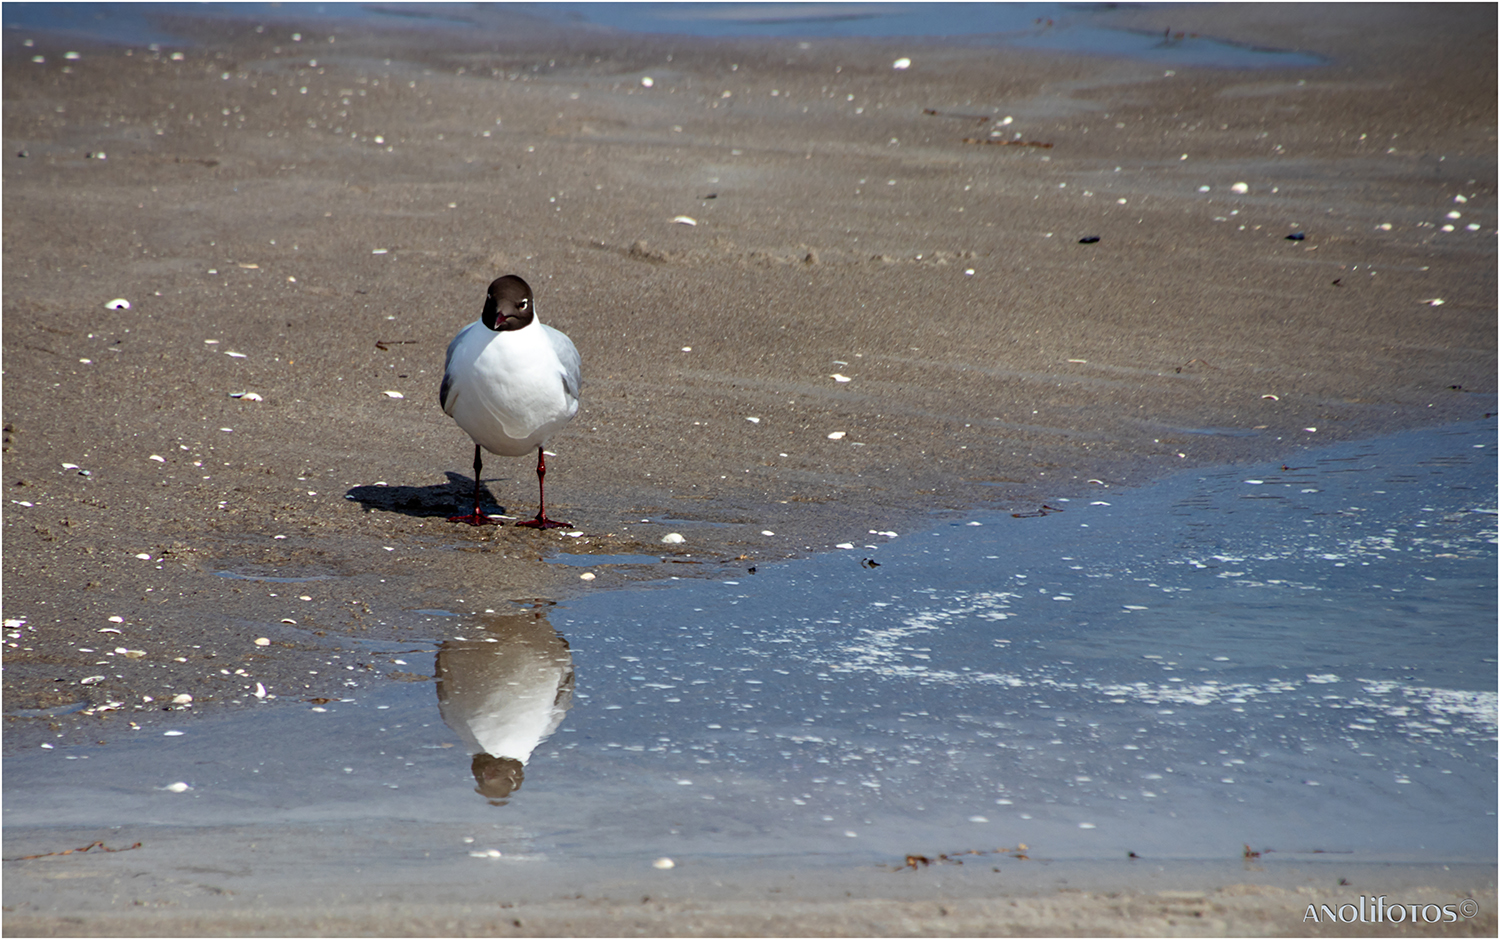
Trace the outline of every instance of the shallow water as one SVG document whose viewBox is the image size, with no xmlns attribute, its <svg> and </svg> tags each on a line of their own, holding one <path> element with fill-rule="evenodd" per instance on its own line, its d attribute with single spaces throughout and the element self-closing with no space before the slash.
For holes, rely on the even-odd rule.
<svg viewBox="0 0 1500 940">
<path fill-rule="evenodd" d="M 28 749 L 7 755 L 4 815 L 7 850 L 49 830 L 109 826 L 183 842 L 199 826 L 207 856 L 228 827 L 245 839 L 312 824 L 327 852 L 358 851 L 365 865 L 478 856 L 592 865 L 609 859 L 899 861 L 907 854 L 1028 845 L 1033 858 L 1237 858 L 1245 843 L 1283 858 L 1493 863 L 1496 852 L 1496 431 L 1489 421 L 1301 452 L 1289 467 L 1264 465 L 1187 473 L 1148 488 L 1049 502 L 1046 514 L 978 514 L 919 533 L 871 534 L 866 545 L 721 581 L 670 581 L 516 613 L 427 612 L 431 643 L 373 644 L 329 657 L 329 667 L 350 671 L 347 699 L 313 704 L 268 703 L 231 715 L 150 727 L 107 746 Z M 355 660 L 408 674 L 438 675 L 439 683 L 367 680 Z"/>
<path fill-rule="evenodd" d="M 239 2 L 194 5 L 161 3 L 6 3 L 3 22 L 7 32 L 45 30 L 97 41 L 130 44 L 191 44 L 157 26 L 152 18 L 162 13 L 275 21 L 344 21 L 385 28 L 440 28 L 482 32 L 509 32 L 508 10 L 564 25 L 636 33 L 740 39 L 945 38 L 1146 60 L 1165 65 L 1235 68 L 1309 67 L 1327 64 L 1321 57 L 1308 53 L 1257 46 L 1223 38 L 1134 32 L 1099 25 L 1099 17 L 1110 12 L 1109 6 L 1057 3 L 532 3 L 498 5 L 488 9 L 428 4 L 290 3 Z"/>
</svg>

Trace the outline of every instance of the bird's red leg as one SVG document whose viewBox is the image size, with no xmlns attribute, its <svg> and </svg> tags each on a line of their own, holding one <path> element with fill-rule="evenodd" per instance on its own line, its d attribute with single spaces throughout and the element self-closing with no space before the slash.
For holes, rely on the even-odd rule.
<svg viewBox="0 0 1500 940">
<path fill-rule="evenodd" d="M 518 526 L 530 527 L 542 529 L 555 528 L 573 528 L 569 523 L 554 521 L 546 517 L 545 508 L 544 483 L 545 467 L 544 452 L 539 446 L 537 471 L 539 494 L 539 512 L 534 519 L 517 523 Z"/>
<path fill-rule="evenodd" d="M 481 495 L 481 480 L 482 463 L 480 446 L 476 444 L 473 463 L 474 477 L 473 511 L 468 515 L 458 515 L 450 516 L 448 521 L 468 524 L 476 526 L 498 524 L 480 511 Z"/>
</svg>

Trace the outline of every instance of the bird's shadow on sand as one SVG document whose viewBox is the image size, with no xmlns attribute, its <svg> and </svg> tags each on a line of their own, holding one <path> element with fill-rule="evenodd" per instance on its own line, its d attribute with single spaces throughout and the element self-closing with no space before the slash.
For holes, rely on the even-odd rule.
<svg viewBox="0 0 1500 940">
<path fill-rule="evenodd" d="M 360 503 L 366 511 L 388 511 L 415 517 L 447 517 L 472 510 L 473 478 L 449 471 L 447 483 L 421 487 L 415 486 L 364 485 L 353 487 L 346 492 L 345 498 Z M 503 514 L 505 510 L 492 499 L 487 487 L 481 486 L 481 512 Z"/>
</svg>

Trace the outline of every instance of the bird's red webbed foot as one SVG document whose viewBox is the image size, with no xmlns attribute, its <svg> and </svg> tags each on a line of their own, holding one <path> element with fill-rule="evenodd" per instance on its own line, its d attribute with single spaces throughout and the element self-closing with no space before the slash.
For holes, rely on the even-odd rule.
<svg viewBox="0 0 1500 940">
<path fill-rule="evenodd" d="M 499 521 L 488 516 L 476 510 L 473 513 L 467 514 L 456 515 L 448 517 L 448 522 L 469 524 L 473 526 L 490 525 L 500 525 Z"/>
<path fill-rule="evenodd" d="M 517 526 L 541 529 L 564 528 L 574 528 L 571 523 L 556 521 L 549 518 L 543 513 L 539 512 L 537 516 L 530 520 L 523 521 L 516 523 Z"/>
</svg>

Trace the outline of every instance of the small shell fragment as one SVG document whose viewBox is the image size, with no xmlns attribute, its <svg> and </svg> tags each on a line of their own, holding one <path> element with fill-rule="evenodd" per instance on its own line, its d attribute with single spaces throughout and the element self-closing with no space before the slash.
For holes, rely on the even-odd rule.
<svg viewBox="0 0 1500 940">
<path fill-rule="evenodd" d="M 836 372 L 829 377 L 840 383 L 846 383 L 852 381 L 851 377 L 846 376 Z"/>
<path fill-rule="evenodd" d="M 644 87 L 649 88 L 654 86 L 654 79 L 649 76 L 643 76 L 640 80 L 640 84 Z"/>
<path fill-rule="evenodd" d="M 697 221 L 691 217 L 684 215 L 678 215 L 671 221 L 674 223 L 683 224 L 696 227 Z"/>
<path fill-rule="evenodd" d="M 597 576 L 592 572 L 584 572 L 579 576 L 581 580 L 590 581 L 594 580 Z"/>
<path fill-rule="evenodd" d="M 841 431 L 830 432 L 826 437 L 830 440 L 841 440 L 846 436 L 846 432 Z"/>
<path fill-rule="evenodd" d="M 259 402 L 265 400 L 262 396 L 254 392 L 239 392 L 237 393 L 231 393 L 229 397 L 249 401 Z"/>
<path fill-rule="evenodd" d="M 1446 302 L 1441 298 L 1431 298 L 1429 299 L 1425 299 L 1418 301 L 1420 304 L 1434 306 L 1439 306 L 1444 304 Z"/>
<path fill-rule="evenodd" d="M 653 861 L 652 866 L 657 869 L 664 870 L 675 868 L 675 863 L 670 857 L 662 857 Z"/>
<path fill-rule="evenodd" d="M 127 310 L 131 308 L 131 304 L 127 299 L 121 298 L 117 298 L 107 302 L 104 306 L 110 310 Z"/>
<path fill-rule="evenodd" d="M 895 60 L 892 65 L 892 68 L 896 70 L 904 70 L 909 69 L 912 63 L 911 59 L 907 57 L 902 57 Z"/>
<path fill-rule="evenodd" d="M 254 644 L 262 647 L 269 646 L 271 642 L 269 638 L 261 637 L 254 640 Z"/>
<path fill-rule="evenodd" d="M 193 697 L 191 694 L 184 693 L 174 696 L 172 700 L 171 699 L 172 704 L 181 705 L 190 705 L 193 701 Z"/>
<path fill-rule="evenodd" d="M 84 678 L 85 679 L 80 680 L 80 684 L 85 685 L 89 685 L 96 684 L 105 680 L 107 678 L 102 675 L 97 675 Z"/>
<path fill-rule="evenodd" d="M 672 532 L 665 535 L 659 541 L 664 544 L 681 544 L 685 542 L 685 538 L 679 533 Z"/>
<path fill-rule="evenodd" d="M 404 399 L 404 394 L 398 391 L 388 390 L 383 392 L 388 398 L 395 399 Z"/>
<path fill-rule="evenodd" d="M 267 694 L 266 690 L 263 684 L 257 681 L 256 686 L 255 695 L 257 699 L 264 699 Z"/>
<path fill-rule="evenodd" d="M 183 793 L 193 788 L 185 782 L 177 781 L 160 789 L 176 793 Z"/>
<path fill-rule="evenodd" d="M 1261 396 L 1262 400 L 1266 400 L 1279 401 L 1279 397 L 1274 394 L 1266 394 Z"/>
<path fill-rule="evenodd" d="M 1244 182 L 1236 182 L 1231 187 L 1231 192 L 1238 194 L 1247 194 L 1249 190 L 1248 184 Z"/>
</svg>

